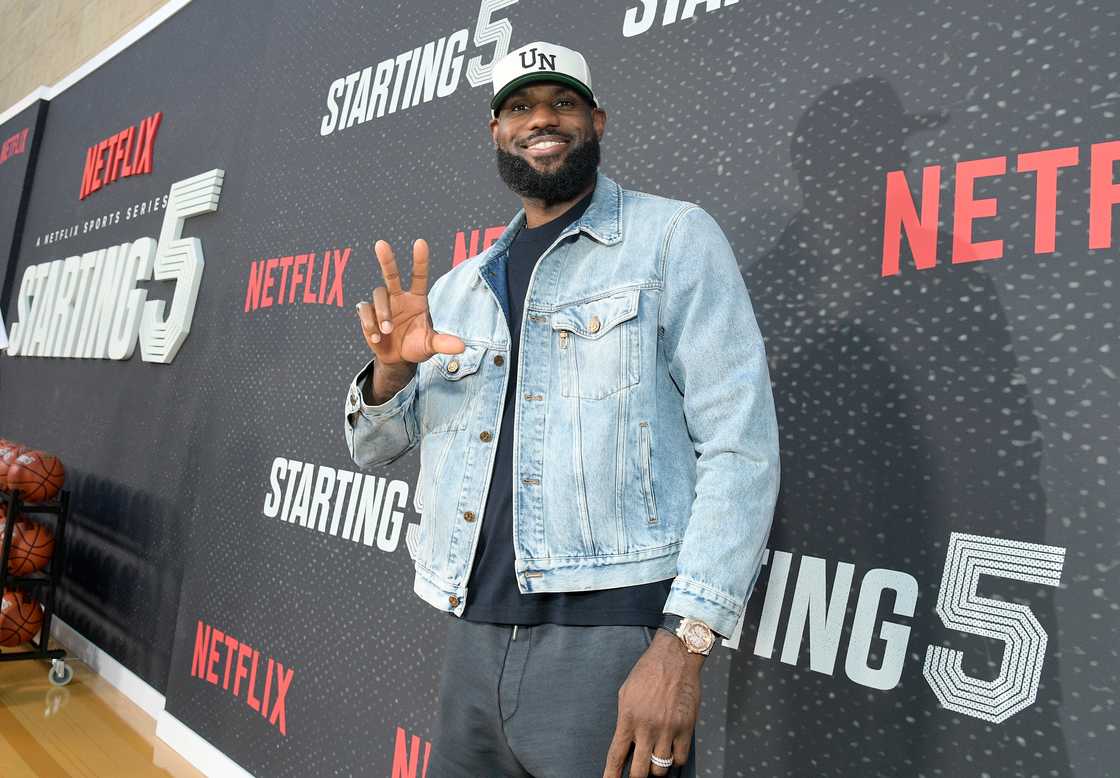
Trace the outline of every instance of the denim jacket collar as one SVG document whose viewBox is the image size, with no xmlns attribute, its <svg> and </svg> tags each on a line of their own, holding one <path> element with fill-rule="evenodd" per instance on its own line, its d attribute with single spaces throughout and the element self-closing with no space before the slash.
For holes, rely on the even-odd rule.
<svg viewBox="0 0 1120 778">
<path fill-rule="evenodd" d="M 596 185 L 591 201 L 583 215 L 560 233 L 557 239 L 582 231 L 605 245 L 613 245 L 623 240 L 622 221 L 622 190 L 616 182 L 598 170 L 596 176 Z M 514 238 L 525 222 L 525 212 L 522 207 L 509 223 L 499 238 L 488 248 L 488 256 L 479 264 L 478 273 L 485 278 L 487 269 L 506 253 Z"/>
<path fill-rule="evenodd" d="M 623 191 L 619 185 L 600 171 L 596 171 L 596 184 L 591 201 L 582 216 L 563 230 L 557 237 L 558 241 L 581 230 L 604 245 L 613 245 L 623 240 L 622 221 L 622 203 Z M 518 211 L 495 243 L 488 248 L 478 266 L 478 275 L 471 284 L 476 285 L 480 279 L 491 287 L 509 324 L 508 288 L 506 278 L 506 263 L 508 259 L 508 248 L 527 219 L 523 208 Z"/>
</svg>

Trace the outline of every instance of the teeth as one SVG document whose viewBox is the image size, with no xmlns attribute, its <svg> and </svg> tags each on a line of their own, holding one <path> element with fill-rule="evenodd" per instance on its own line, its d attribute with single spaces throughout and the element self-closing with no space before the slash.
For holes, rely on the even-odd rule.
<svg viewBox="0 0 1120 778">
<path fill-rule="evenodd" d="M 562 145 L 562 142 L 556 141 L 540 141 L 531 145 L 530 148 L 550 148 L 554 146 Z"/>
</svg>

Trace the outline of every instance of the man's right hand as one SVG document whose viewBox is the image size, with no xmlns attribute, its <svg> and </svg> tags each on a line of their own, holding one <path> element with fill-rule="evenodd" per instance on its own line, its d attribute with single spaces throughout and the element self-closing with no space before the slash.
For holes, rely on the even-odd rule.
<svg viewBox="0 0 1120 778">
<path fill-rule="evenodd" d="M 435 331 L 429 313 L 427 298 L 428 245 L 422 238 L 413 244 L 413 269 L 409 291 L 404 291 L 392 248 L 383 240 L 377 241 L 374 248 L 386 285 L 373 288 L 372 303 L 363 300 L 357 307 L 365 340 L 375 356 L 372 398 L 377 404 L 390 397 L 410 380 L 418 363 L 425 361 L 437 353 L 456 354 L 465 351 L 465 343 L 457 336 Z"/>
</svg>

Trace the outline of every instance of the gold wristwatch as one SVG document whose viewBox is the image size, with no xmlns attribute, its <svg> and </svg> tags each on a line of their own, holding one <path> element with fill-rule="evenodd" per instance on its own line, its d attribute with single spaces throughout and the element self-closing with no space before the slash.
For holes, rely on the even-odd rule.
<svg viewBox="0 0 1120 778">
<path fill-rule="evenodd" d="M 672 633 L 681 640 L 688 652 L 708 655 L 715 642 L 716 635 L 707 624 L 699 620 L 670 613 L 664 613 L 660 627 Z"/>
</svg>

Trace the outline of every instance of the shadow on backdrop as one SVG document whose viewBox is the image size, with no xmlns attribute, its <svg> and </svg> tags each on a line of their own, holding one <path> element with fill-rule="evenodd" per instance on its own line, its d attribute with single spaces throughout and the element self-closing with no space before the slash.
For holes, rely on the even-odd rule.
<svg viewBox="0 0 1120 778">
<path fill-rule="evenodd" d="M 953 237 L 940 231 L 935 269 L 916 271 L 904 237 L 901 275 L 880 277 L 886 172 L 907 168 L 907 136 L 946 124 L 947 114 L 905 114 L 897 92 L 882 78 L 870 77 L 827 88 L 798 121 L 791 150 L 804 204 L 789 222 L 776 246 L 745 274 L 767 347 L 781 433 L 782 485 L 769 548 L 794 553 L 773 653 L 768 659 L 753 654 L 769 568 L 764 568 L 747 615 L 740 647 L 731 660 L 727 718 L 726 775 L 1071 775 L 1058 715 L 1062 697 L 1057 671 L 1058 639 L 1052 587 L 989 577 L 980 579 L 980 595 L 1027 604 L 1050 636 L 1037 701 L 999 725 L 942 708 L 921 672 L 927 644 L 946 645 L 964 652 L 963 669 L 971 677 L 990 680 L 999 674 L 1002 643 L 946 629 L 934 611 L 951 531 L 1045 543 L 1045 499 L 1040 480 L 1041 434 L 1025 381 L 1017 366 L 1007 317 L 992 281 L 979 265 L 949 264 Z M 914 618 L 893 616 L 894 594 L 886 591 L 878 610 L 868 666 L 881 667 L 884 643 L 877 637 L 884 619 L 912 627 L 898 686 L 885 692 L 857 684 L 845 675 L 845 659 L 861 577 L 879 567 L 907 572 L 919 583 Z M 808 629 L 802 637 L 796 666 L 781 662 L 789 609 L 803 554 L 827 559 L 827 596 L 831 598 L 838 561 L 856 566 L 831 675 L 809 669 Z M 951 199 L 942 193 L 941 220 L 951 224 Z"/>
</svg>

